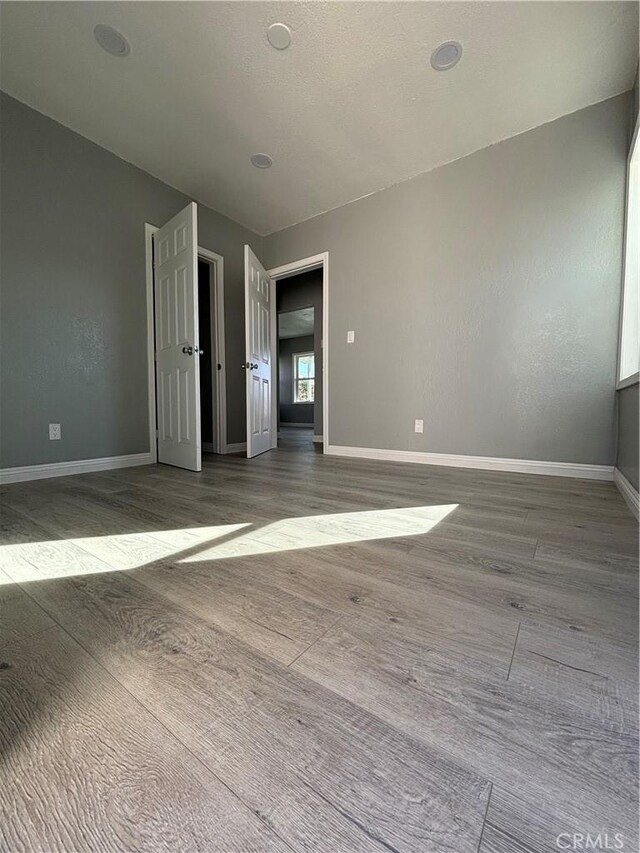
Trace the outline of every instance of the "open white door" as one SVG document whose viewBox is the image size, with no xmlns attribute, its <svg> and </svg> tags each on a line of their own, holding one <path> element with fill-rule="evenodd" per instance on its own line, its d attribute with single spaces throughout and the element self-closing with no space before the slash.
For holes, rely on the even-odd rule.
<svg viewBox="0 0 640 853">
<path fill-rule="evenodd" d="M 154 272 L 158 441 L 158 461 L 194 471 L 201 471 L 200 373 L 198 336 L 197 259 L 197 205 L 191 203 L 154 234 Z"/>
<path fill-rule="evenodd" d="M 251 458 L 272 448 L 271 397 L 273 382 L 271 356 L 271 322 L 275 306 L 271 305 L 271 281 L 265 270 L 249 246 L 245 244 L 245 316 L 246 360 L 243 366 L 246 372 L 247 450 L 247 457 Z"/>
</svg>

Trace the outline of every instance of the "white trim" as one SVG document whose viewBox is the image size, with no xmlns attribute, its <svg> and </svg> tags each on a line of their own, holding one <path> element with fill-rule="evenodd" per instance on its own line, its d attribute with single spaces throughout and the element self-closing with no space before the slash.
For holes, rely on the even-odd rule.
<svg viewBox="0 0 640 853">
<path fill-rule="evenodd" d="M 214 294 L 216 313 L 216 361 L 212 364 L 222 363 L 221 371 L 215 370 L 218 408 L 218 427 L 217 431 L 218 449 L 213 452 L 226 453 L 227 424 L 226 405 L 226 370 L 225 347 L 224 296 L 224 257 L 198 245 L 197 254 L 214 267 Z M 147 366 L 149 445 L 152 462 L 157 462 L 157 437 L 155 363 L 155 325 L 154 302 L 153 257 L 153 236 L 160 228 L 146 222 L 144 226 L 145 244 L 145 272 L 147 325 Z"/>
<path fill-rule="evenodd" d="M 247 446 L 247 442 L 239 442 L 239 443 L 226 444 L 223 453 L 226 454 L 231 454 L 235 453 L 246 452 Z"/>
<path fill-rule="evenodd" d="M 612 481 L 614 468 L 610 466 L 504 458 L 457 455 L 438 453 L 342 446 L 325 446 L 325 454 L 330 455 L 388 461 L 403 462 L 465 468 L 580 478 Z"/>
<path fill-rule="evenodd" d="M 144 226 L 145 244 L 145 268 L 147 325 L 147 366 L 149 450 L 153 462 L 157 462 L 157 429 L 156 406 L 155 359 L 155 332 L 154 299 L 153 254 L 153 235 L 160 229 L 146 222 Z"/>
<path fill-rule="evenodd" d="M 614 482 L 622 496 L 636 518 L 639 519 L 640 504 L 639 493 L 619 469 L 615 468 L 613 474 L 613 478 Z"/>
<path fill-rule="evenodd" d="M 318 254 L 268 270 L 267 274 L 271 277 L 278 280 L 307 272 L 324 266 L 328 258 L 328 252 Z"/>
<path fill-rule="evenodd" d="M 636 384 L 640 383 L 640 373 L 636 372 L 636 373 L 629 376 L 623 380 L 621 380 L 617 383 L 616 390 L 618 391 Z"/>
<path fill-rule="evenodd" d="M 143 453 L 83 460 L 61 462 L 0 469 L 0 483 L 5 484 L 41 479 L 58 477 L 153 464 L 157 461 L 150 452 Z"/>
<path fill-rule="evenodd" d="M 329 406 L 328 401 L 329 373 L 329 253 L 325 252 L 312 256 L 268 270 L 267 273 L 272 280 L 272 290 L 271 297 L 275 305 L 276 281 L 322 267 L 323 275 L 323 296 L 322 313 L 323 323 L 322 346 L 322 368 L 323 391 L 322 395 L 323 411 L 323 446 L 325 454 L 328 448 L 329 432 L 328 426 Z M 272 328 L 272 361 L 275 367 L 277 363 L 277 337 L 275 328 Z M 277 400 L 276 395 L 272 395 L 272 423 L 277 425 Z M 273 435 L 277 447 L 277 430 L 273 429 Z"/>
<path fill-rule="evenodd" d="M 217 423 L 215 448 L 212 452 L 223 453 L 227 443 L 226 368 L 225 320 L 224 313 L 224 257 L 204 248 L 198 246 L 198 257 L 209 263 L 213 273 L 213 298 L 209 300 L 212 317 L 211 330 L 210 356 L 212 360 L 212 368 L 213 390 L 217 411 Z M 222 368 L 217 371 L 217 364 L 221 364 Z M 215 340 L 215 354 L 213 350 L 213 344 Z"/>
<path fill-rule="evenodd" d="M 626 284 L 627 264 L 628 221 L 629 213 L 629 186 L 632 161 L 636 153 L 636 148 L 640 143 L 640 114 L 636 118 L 636 123 L 632 137 L 627 160 L 626 173 L 625 202 L 624 211 L 625 215 L 623 236 L 622 259 L 623 257 L 620 296 L 618 331 L 618 345 L 616 371 L 616 390 L 620 390 L 638 381 L 638 372 L 624 378 L 620 378 L 622 366 L 622 343 L 624 323 L 624 308 Z"/>
<path fill-rule="evenodd" d="M 315 443 L 324 443 L 324 440 L 322 435 L 316 435 L 314 434 L 312 441 Z"/>
</svg>

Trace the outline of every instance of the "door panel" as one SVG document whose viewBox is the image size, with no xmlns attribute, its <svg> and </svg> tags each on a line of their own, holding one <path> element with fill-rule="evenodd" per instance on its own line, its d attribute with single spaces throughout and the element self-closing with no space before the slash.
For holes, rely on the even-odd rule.
<svg viewBox="0 0 640 853">
<path fill-rule="evenodd" d="M 193 202 L 154 234 L 156 370 L 158 433 L 158 461 L 195 471 L 201 471 L 200 400 L 198 339 L 197 256 L 197 206 Z"/>
<path fill-rule="evenodd" d="M 249 458 L 272 449 L 271 396 L 273 385 L 271 355 L 271 320 L 275 306 L 271 305 L 271 280 L 251 249 L 247 244 L 245 248 L 245 300 L 246 360 L 245 364 L 247 395 L 247 454 Z"/>
</svg>

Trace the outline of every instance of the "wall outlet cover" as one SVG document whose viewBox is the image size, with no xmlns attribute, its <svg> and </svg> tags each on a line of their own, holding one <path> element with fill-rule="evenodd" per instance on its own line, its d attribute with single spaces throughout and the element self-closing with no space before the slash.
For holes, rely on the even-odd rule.
<svg viewBox="0 0 640 853">
<path fill-rule="evenodd" d="M 424 431 L 424 424 L 422 419 L 415 419 L 415 433 L 423 433 Z"/>
<path fill-rule="evenodd" d="M 49 440 L 61 440 L 61 425 L 59 424 L 49 423 Z"/>
<path fill-rule="evenodd" d="M 355 342 L 355 331 L 352 330 L 347 332 L 347 344 L 351 344 Z"/>
</svg>

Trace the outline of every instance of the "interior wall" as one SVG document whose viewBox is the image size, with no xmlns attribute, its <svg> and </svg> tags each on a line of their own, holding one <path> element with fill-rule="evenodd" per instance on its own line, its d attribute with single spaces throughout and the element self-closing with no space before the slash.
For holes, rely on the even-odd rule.
<svg viewBox="0 0 640 853">
<path fill-rule="evenodd" d="M 149 450 L 148 423 L 144 223 L 163 224 L 189 202 L 189 198 L 68 129 L 2 93 L 0 103 L 1 139 L 2 334 L 2 392 L 0 468 L 138 453 Z M 199 205 L 199 245 L 224 256 L 228 442 L 245 440 L 245 386 L 240 365 L 244 359 L 244 243 L 249 242 L 260 258 L 262 239 L 218 213 Z M 62 424 L 62 441 L 48 441 L 48 422 Z"/>
<path fill-rule="evenodd" d="M 314 351 L 314 335 L 280 339 L 278 348 L 279 356 L 279 423 L 285 426 L 289 424 L 308 424 L 314 427 L 314 403 L 294 403 L 293 396 L 293 354 Z"/>
<path fill-rule="evenodd" d="M 264 256 L 268 268 L 325 251 L 329 251 L 329 404 L 329 443 L 339 445 L 612 465 L 615 459 L 615 382 L 626 157 L 631 97 L 628 93 L 567 116 L 388 189 L 264 238 Z M 414 434 L 414 418 L 424 418 L 424 435 Z M 346 344 L 346 331 L 355 330 L 355 344 Z"/>
<path fill-rule="evenodd" d="M 316 380 L 315 386 L 314 423 L 314 435 L 321 436 L 323 431 L 323 411 L 322 407 L 323 393 L 323 362 L 322 358 L 323 322 L 323 312 L 322 308 L 323 294 L 323 276 L 322 269 L 316 269 L 278 281 L 276 287 L 276 304 L 278 313 L 314 306 L 314 346 Z M 305 256 L 299 255 L 291 260 L 297 260 Z M 269 264 L 266 268 L 272 268 L 277 264 Z"/>
</svg>

